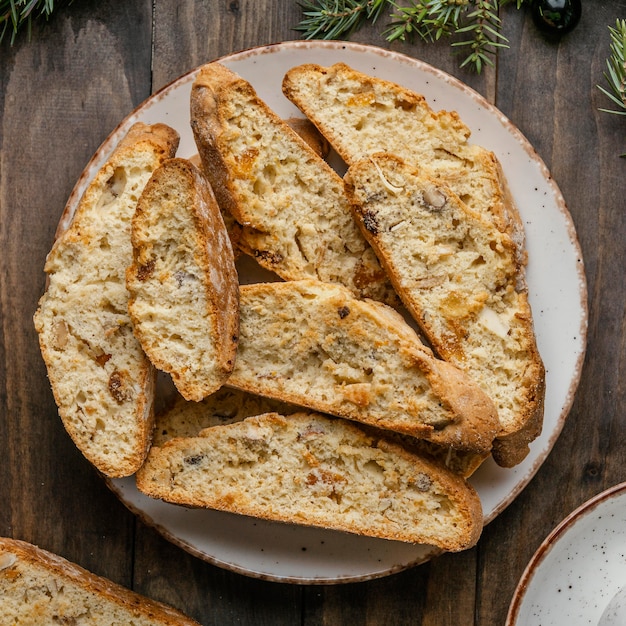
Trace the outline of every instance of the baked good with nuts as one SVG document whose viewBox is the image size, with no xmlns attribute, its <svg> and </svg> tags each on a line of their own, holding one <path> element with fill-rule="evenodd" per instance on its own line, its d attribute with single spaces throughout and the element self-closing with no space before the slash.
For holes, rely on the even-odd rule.
<svg viewBox="0 0 626 626">
<path fill-rule="evenodd" d="M 398 300 L 376 257 L 352 219 L 340 177 L 286 122 L 278 117 L 258 96 L 249 83 L 219 63 L 211 63 L 201 67 L 191 91 L 191 125 L 204 171 L 212 186 L 222 210 L 229 212 L 242 227 L 237 243 L 242 251 L 254 257 L 258 263 L 286 280 L 312 279 L 345 285 L 360 297 L 369 297 L 395 304 Z"/>
<path fill-rule="evenodd" d="M 478 495 L 461 477 L 382 438 L 372 436 L 356 425 L 341 419 L 303 412 L 287 416 L 271 413 L 248 418 L 240 422 L 205 429 L 197 437 L 172 439 L 160 447 L 153 447 L 144 465 L 135 476 L 139 490 L 152 497 L 187 506 L 210 508 L 277 521 L 320 527 L 387 539 L 432 545 L 451 551 L 467 549 L 477 542 L 484 524 Z"/>
<path fill-rule="evenodd" d="M 393 308 L 375 301 L 357 299 L 344 286 L 310 280 L 244 285 L 240 286 L 240 338 L 236 363 L 227 385 L 253 393 L 423 439 L 456 449 L 477 452 L 489 451 L 498 426 L 495 408 L 488 396 L 462 370 L 434 357 L 432 351 L 421 342 L 415 332 Z"/>
<path fill-rule="evenodd" d="M 500 231 L 508 233 L 515 243 L 519 263 L 524 264 L 526 256 L 523 226 L 500 164 L 494 153 L 469 141 L 471 131 L 462 121 L 456 112 L 434 111 L 423 96 L 392 82 L 364 74 L 343 63 L 338 63 L 329 67 L 307 64 L 295 67 L 287 72 L 283 81 L 283 92 L 318 128 L 348 165 L 377 152 L 392 153 L 415 165 L 429 175 L 442 179 L 473 210 L 491 220 Z"/>
<path fill-rule="evenodd" d="M 198 401 L 219 389 L 229 376 L 235 361 L 238 332 L 238 279 L 230 240 L 220 211 L 210 186 L 198 168 L 185 159 L 175 158 L 166 161 L 154 172 L 140 196 L 132 222 L 131 235 L 133 258 L 126 274 L 126 282 L 129 293 L 128 309 L 136 337 L 155 367 L 170 374 L 177 389 L 186 399 Z"/>
<path fill-rule="evenodd" d="M 493 400 L 497 408 L 500 427 L 492 452 L 497 464 L 508 467 L 518 464 L 528 454 L 528 444 L 539 435 L 542 426 L 545 385 L 545 371 L 536 343 L 531 310 L 525 288 L 518 280 L 519 270 L 514 244 L 510 237 L 463 203 L 450 187 L 443 185 L 440 180 L 429 177 L 394 155 L 382 154 L 368 157 L 350 167 L 345 177 L 346 190 L 351 200 L 356 219 L 387 270 L 398 293 L 438 355 L 467 372 Z"/>
<path fill-rule="evenodd" d="M 95 626 L 110 626 L 114 624 L 132 624 L 136 626 L 200 626 L 197 622 L 170 606 L 134 592 L 103 577 L 98 576 L 59 556 L 24 541 L 0 537 L 0 601 L 3 624 L 37 625 L 50 624 L 89 624 Z"/>
<path fill-rule="evenodd" d="M 112 477 L 132 475 L 144 460 L 149 444 L 153 421 L 154 369 L 134 335 L 129 315 L 125 273 L 132 260 L 130 235 L 131 223 L 139 196 L 155 169 L 166 159 L 174 156 L 179 140 L 178 133 L 165 125 L 136 123 L 118 144 L 85 191 L 68 228 L 58 236 L 46 260 L 45 270 L 48 275 L 48 284 L 34 317 L 41 350 L 60 415 L 67 432 L 84 455 L 100 472 Z"/>
</svg>

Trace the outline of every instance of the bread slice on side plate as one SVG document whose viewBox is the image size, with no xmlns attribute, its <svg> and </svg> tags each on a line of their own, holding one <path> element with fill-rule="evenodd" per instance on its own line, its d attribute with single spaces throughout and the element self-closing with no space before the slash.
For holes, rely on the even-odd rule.
<svg viewBox="0 0 626 626">
<path fill-rule="evenodd" d="M 498 426 L 497 416 L 494 405 L 484 392 L 461 370 L 434 357 L 431 351 L 423 345 L 414 331 L 395 310 L 379 302 L 358 300 L 346 287 L 316 281 L 297 281 L 246 285 L 240 286 L 240 339 L 236 363 L 227 385 L 250 392 L 420 438 L 457 449 L 479 452 L 489 451 Z"/>
<path fill-rule="evenodd" d="M 309 413 L 298 413 L 285 417 L 274 412 L 231 424 L 206 428 L 198 437 L 172 439 L 161 447 L 153 447 L 144 465 L 136 475 L 137 487 L 149 496 L 182 505 L 211 508 L 277 521 L 320 527 L 387 539 L 434 545 L 446 550 L 457 551 L 472 547 L 479 538 L 484 523 L 478 495 L 461 477 L 398 446 L 367 434 L 358 426 L 341 419 Z"/>
<path fill-rule="evenodd" d="M 387 270 L 400 296 L 438 355 L 467 372 L 496 403 L 501 427 L 492 452 L 497 463 L 507 467 L 519 463 L 528 453 L 528 443 L 538 436 L 542 428 L 545 384 L 544 367 L 536 345 L 532 315 L 526 291 L 520 288 L 514 243 L 508 235 L 499 231 L 493 224 L 468 208 L 451 189 L 436 179 L 424 176 L 412 166 L 395 156 L 382 154 L 369 157 L 351 166 L 345 177 L 346 188 L 359 224 Z"/>
<path fill-rule="evenodd" d="M 199 170 L 186 159 L 176 158 L 164 162 L 154 173 L 142 192 L 132 221 L 131 240 L 133 248 L 133 260 L 126 274 L 126 283 L 130 295 L 128 307 L 135 335 L 153 364 L 160 370 L 170 373 L 177 389 L 186 399 L 198 401 L 220 388 L 231 372 L 235 361 L 238 332 L 238 279 L 230 240 L 211 187 Z"/>
<path fill-rule="evenodd" d="M 0 538 L 0 610 L 3 624 L 37 625 L 56 624 L 89 624 L 95 626 L 110 626 L 114 624 L 132 624 L 136 626 L 199 626 L 198 622 L 169 606 L 141 595 L 94 574 L 63 558 L 26 542 L 14 539 Z"/>
<path fill-rule="evenodd" d="M 133 258 L 130 238 L 131 222 L 139 196 L 155 169 L 166 159 L 174 156 L 180 138 L 174 130 L 162 124 L 150 126 L 137 122 L 121 141 L 89 185 L 80 201 L 69 228 L 58 237 L 46 260 L 45 270 L 48 275 L 48 287 L 41 299 L 34 320 L 53 393 L 65 428 L 81 452 L 100 472 L 112 477 L 132 475 L 142 463 L 148 448 L 153 419 L 154 370 L 134 335 L 128 311 L 128 294 L 125 283 L 125 273 Z"/>
<path fill-rule="evenodd" d="M 498 229 L 509 234 L 516 244 L 516 252 L 521 263 L 525 262 L 525 251 L 523 226 L 500 164 L 494 153 L 469 142 L 471 132 L 455 112 L 433 111 L 423 96 L 392 82 L 361 73 L 340 62 L 330 67 L 308 64 L 295 67 L 288 71 L 283 80 L 283 92 L 318 128 L 348 165 L 376 152 L 393 153 L 418 166 L 430 175 L 442 178 L 469 207 L 493 221 Z"/>
<path fill-rule="evenodd" d="M 393 304 L 399 301 L 376 257 L 352 219 L 340 176 L 285 122 L 278 117 L 258 96 L 249 83 L 219 63 L 202 66 L 192 88 L 191 99 L 191 125 L 205 173 L 210 181 L 222 210 L 229 211 L 243 228 L 238 241 L 239 247 L 265 267 L 286 280 L 312 279 L 345 285 L 358 297 L 370 297 Z"/>
</svg>

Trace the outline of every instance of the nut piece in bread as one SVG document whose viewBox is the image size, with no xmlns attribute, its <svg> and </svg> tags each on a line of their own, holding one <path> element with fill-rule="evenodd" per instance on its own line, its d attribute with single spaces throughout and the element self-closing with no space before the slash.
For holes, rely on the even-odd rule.
<svg viewBox="0 0 626 626">
<path fill-rule="evenodd" d="M 133 261 L 126 274 L 127 287 L 130 294 L 128 308 L 136 336 L 155 367 L 171 374 L 175 386 L 186 399 L 198 401 L 220 388 L 232 370 L 235 360 L 238 332 L 238 279 L 230 240 L 211 188 L 199 170 L 186 159 L 175 158 L 164 162 L 154 173 L 140 196 L 132 223 L 131 240 L 133 248 Z"/>
<path fill-rule="evenodd" d="M 188 506 L 212 508 L 276 521 L 315 526 L 388 539 L 433 545 L 456 552 L 473 546 L 479 538 L 483 523 L 480 501 L 476 493 L 461 477 L 394 444 L 372 436 L 353 423 L 312 413 L 298 413 L 285 417 L 274 412 L 231 424 L 206 428 L 197 437 L 172 439 L 161 447 L 153 447 L 144 465 L 136 475 L 137 487 L 149 496 Z"/>
<path fill-rule="evenodd" d="M 240 339 L 236 363 L 227 385 L 258 394 L 427 440 L 457 449 L 478 452 L 489 451 L 498 426 L 496 410 L 491 400 L 467 375 L 457 368 L 434 357 L 431 351 L 421 343 L 416 333 L 393 308 L 375 301 L 357 299 L 344 286 L 308 280 L 246 285 L 240 286 Z"/>
<path fill-rule="evenodd" d="M 231 213 L 243 229 L 238 240 L 238 246 L 265 267 L 286 280 L 313 279 L 346 285 L 356 296 L 373 298 L 397 305 L 398 299 L 376 257 L 351 217 L 341 178 L 318 154 L 262 101 L 249 83 L 219 63 L 202 66 L 193 84 L 191 96 L 191 125 L 203 167 L 222 209 Z"/>
<path fill-rule="evenodd" d="M 94 574 L 63 558 L 26 542 L 14 539 L 0 538 L 0 623 L 10 625 L 39 626 L 49 624 L 89 624 L 93 626 L 110 626 L 114 624 L 132 624 L 136 626 L 199 626 L 198 622 L 169 606 L 141 595 Z"/>
<path fill-rule="evenodd" d="M 469 143 L 470 131 L 455 112 L 433 111 L 423 96 L 392 82 L 361 73 L 341 62 L 330 67 L 308 64 L 295 67 L 287 72 L 283 81 L 283 92 L 320 130 L 348 165 L 356 162 L 373 153 L 384 152 L 396 154 L 432 176 L 443 179 L 470 208 L 493 222 L 500 231 L 508 233 L 516 244 L 516 252 L 521 263 L 525 262 L 525 251 L 523 226 L 500 165 L 494 153 L 479 146 Z"/>
<path fill-rule="evenodd" d="M 34 320 L 53 393 L 65 428 L 81 452 L 101 472 L 111 477 L 132 475 L 142 463 L 148 448 L 153 419 L 154 370 L 134 335 L 128 311 L 128 294 L 125 283 L 125 272 L 132 259 L 130 235 L 132 217 L 139 197 L 155 169 L 166 159 L 174 156 L 179 140 L 177 132 L 163 124 L 150 126 L 137 122 L 112 153 L 86 189 L 68 229 L 59 236 L 47 258 L 45 269 L 48 275 L 48 287 L 41 299 Z"/>
<path fill-rule="evenodd" d="M 438 180 L 423 175 L 411 165 L 392 155 L 378 154 L 353 164 L 345 176 L 346 189 L 352 203 L 355 217 L 389 274 L 397 291 L 436 353 L 444 359 L 469 373 L 497 405 L 500 429 L 492 451 L 495 461 L 506 468 L 518 463 L 528 454 L 528 443 L 539 435 L 542 426 L 545 372 L 536 344 L 531 311 L 526 291 L 519 288 L 515 246 L 508 235 L 500 231 L 490 222 L 468 208 L 451 189 Z"/>
</svg>

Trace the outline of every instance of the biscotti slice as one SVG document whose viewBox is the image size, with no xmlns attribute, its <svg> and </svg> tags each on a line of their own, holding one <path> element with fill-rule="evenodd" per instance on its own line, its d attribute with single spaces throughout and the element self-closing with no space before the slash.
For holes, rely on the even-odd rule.
<svg viewBox="0 0 626 626">
<path fill-rule="evenodd" d="M 249 83 L 219 63 L 202 66 L 192 87 L 191 100 L 191 124 L 203 167 L 222 209 L 230 212 L 243 227 L 237 244 L 243 251 L 255 257 L 260 264 L 286 280 L 313 279 L 345 285 L 358 296 L 367 296 L 393 304 L 399 301 L 376 257 L 352 219 L 340 176 L 261 100 Z"/>
<path fill-rule="evenodd" d="M 240 286 L 240 339 L 236 363 L 227 385 L 261 395 L 431 441 L 458 449 L 480 452 L 489 451 L 498 426 L 495 407 L 485 393 L 464 373 L 457 368 L 434 357 L 431 351 L 423 345 L 414 331 L 394 309 L 376 301 L 356 299 L 344 286 L 310 280 L 246 285 Z"/>
<path fill-rule="evenodd" d="M 112 477 L 131 475 L 142 463 L 148 448 L 153 421 L 152 403 L 155 371 L 134 335 L 128 311 L 128 294 L 125 283 L 125 273 L 132 260 L 130 234 L 132 217 L 139 197 L 155 169 L 166 159 L 174 156 L 178 143 L 178 133 L 163 124 L 149 126 L 138 122 L 129 131 L 93 179 L 81 199 L 69 228 L 59 236 L 47 258 L 45 269 L 48 275 L 48 287 L 39 304 L 34 320 L 53 393 L 65 428 L 81 452 L 103 473 Z"/>
<path fill-rule="evenodd" d="M 271 412 L 277 412 L 283 415 L 299 411 L 300 407 L 236 389 L 227 387 L 223 387 L 200 402 L 187 401 L 180 397 L 175 400 L 172 405 L 156 415 L 153 439 L 153 445 L 161 447 L 166 441 L 175 438 L 197 436 L 202 430 L 209 427 L 237 422 L 249 417 Z"/>
<path fill-rule="evenodd" d="M 498 229 L 509 234 L 515 241 L 520 262 L 525 261 L 524 231 L 518 212 L 499 163 L 494 153 L 469 142 L 470 131 L 455 112 L 433 111 L 423 96 L 392 82 L 361 73 L 341 62 L 330 67 L 308 64 L 294 67 L 285 74 L 282 92 L 320 129 L 340 156 L 350 165 L 376 152 L 393 153 L 418 166 L 430 175 L 440 178 L 471 208 L 492 220 Z"/>
<path fill-rule="evenodd" d="M 345 177 L 347 193 L 352 200 L 355 216 L 388 272 L 401 298 L 420 326 L 432 347 L 441 357 L 469 373 L 496 404 L 501 427 L 493 448 L 493 456 L 499 464 L 507 467 L 519 463 L 528 453 L 528 443 L 538 436 L 542 427 L 545 378 L 544 367 L 537 348 L 531 311 L 526 291 L 520 288 L 514 245 L 510 238 L 465 205 L 452 191 L 437 180 L 424 176 L 412 166 L 391 155 L 375 155 L 351 166 Z"/>
<path fill-rule="evenodd" d="M 135 334 L 152 363 L 159 369 L 170 374 L 177 389 L 186 399 L 198 401 L 220 388 L 228 377 L 234 365 L 238 333 L 238 279 L 231 244 L 218 206 L 210 186 L 199 170 L 185 159 L 176 158 L 164 162 L 154 173 L 142 192 L 132 221 L 131 240 L 133 248 L 133 261 L 126 274 L 127 287 L 130 294 L 128 308 Z"/>
<path fill-rule="evenodd" d="M 169 606 L 136 593 L 107 579 L 89 572 L 76 564 L 27 542 L 0 537 L 0 623 L 8 625 L 31 626 L 40 626 L 56 624 L 89 624 L 95 626 L 129 625 L 138 626 L 199 626 L 198 622 Z"/>
<path fill-rule="evenodd" d="M 355 425 L 340 419 L 309 413 L 299 413 L 286 416 L 270 413 L 232 424 L 207 428 L 198 437 L 173 439 L 159 448 L 152 448 L 145 464 L 136 475 L 137 487 L 149 496 L 188 506 L 212 508 L 271 520 L 320 527 L 393 540 L 434 545 L 446 550 L 457 551 L 472 547 L 479 538 L 483 523 L 480 501 L 474 490 L 460 477 L 396 445 L 371 436 Z"/>
</svg>

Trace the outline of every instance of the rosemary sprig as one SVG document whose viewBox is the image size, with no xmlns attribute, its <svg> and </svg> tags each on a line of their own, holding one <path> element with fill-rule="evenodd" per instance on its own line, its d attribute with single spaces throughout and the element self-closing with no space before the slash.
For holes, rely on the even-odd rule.
<svg viewBox="0 0 626 626">
<path fill-rule="evenodd" d="M 27 31 L 29 40 L 31 36 L 33 18 L 38 19 L 43 17 L 47 20 L 55 9 L 55 4 L 54 0 L 0 0 L 0 42 L 1 44 L 8 32 L 10 32 L 10 42 L 12 46 L 16 36 L 21 29 L 25 27 Z M 66 5 L 70 1 L 66 0 Z"/>
<path fill-rule="evenodd" d="M 611 42 L 610 46 L 611 54 L 606 62 L 608 71 L 603 74 L 609 86 L 610 90 L 598 85 L 598 88 L 618 106 L 622 110 L 606 109 L 601 107 L 600 111 L 622 115 L 626 115 L 626 20 L 617 19 L 615 28 L 608 26 L 611 38 Z"/>
<path fill-rule="evenodd" d="M 480 73 L 485 64 L 493 64 L 491 57 L 499 47 L 508 47 L 508 42 L 500 31 L 501 21 L 498 15 L 499 8 L 513 0 L 412 0 L 408 6 L 400 6 L 393 0 L 306 0 L 302 5 L 305 17 L 295 29 L 303 32 L 306 39 L 338 39 L 347 36 L 368 20 L 374 22 L 386 6 L 390 11 L 391 22 L 383 34 L 388 41 L 411 40 L 416 36 L 427 41 L 436 41 L 442 37 L 457 34 L 467 34 L 470 38 L 454 42 L 452 46 L 469 50 L 460 67 L 468 66 Z M 526 0 L 516 0 L 517 8 Z"/>
</svg>

